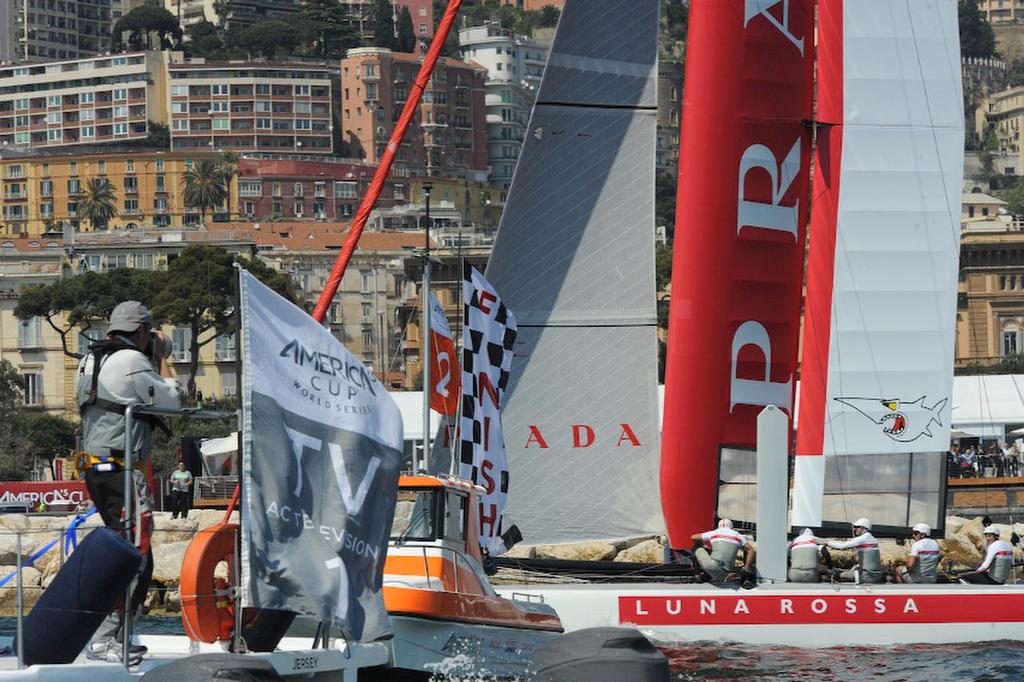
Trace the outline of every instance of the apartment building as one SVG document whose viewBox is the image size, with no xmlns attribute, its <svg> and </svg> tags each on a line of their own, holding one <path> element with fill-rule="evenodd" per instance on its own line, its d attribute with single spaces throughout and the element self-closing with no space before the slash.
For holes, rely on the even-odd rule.
<svg viewBox="0 0 1024 682">
<path fill-rule="evenodd" d="M 657 121 L 656 166 L 658 172 L 668 172 L 674 174 L 678 171 L 680 140 L 680 128 L 684 71 L 684 64 L 680 62 L 673 62 L 661 60 L 658 66 Z"/>
<path fill-rule="evenodd" d="M 979 0 L 979 6 L 989 22 L 994 25 L 1000 25 L 1018 23 L 1024 20 L 1024 0 Z"/>
<path fill-rule="evenodd" d="M 1004 159 L 996 170 L 1001 173 L 1012 175 L 1020 175 L 1024 166 L 1024 155 L 1022 155 L 1021 132 L 1024 121 L 1024 86 L 1018 86 L 994 93 L 983 99 L 975 113 L 975 130 L 981 140 L 986 140 L 994 134 L 996 142 L 996 151 Z"/>
<path fill-rule="evenodd" d="M 404 375 L 402 344 L 405 329 L 399 324 L 398 308 L 416 286 L 405 279 L 404 260 L 414 247 L 423 247 L 423 235 L 398 232 L 365 232 L 362 237 L 328 310 L 327 321 L 333 334 L 357 357 L 365 363 L 391 388 L 401 388 Z M 310 308 L 317 302 L 347 232 L 348 225 L 336 223 L 294 223 L 278 222 L 250 226 L 261 259 L 279 271 L 289 273 L 305 305 Z"/>
<path fill-rule="evenodd" d="M 397 19 L 402 8 L 408 8 L 413 24 L 415 34 L 420 41 L 428 41 L 432 38 L 434 31 L 434 16 L 432 0 L 394 0 L 394 6 L 397 28 Z"/>
<path fill-rule="evenodd" d="M 34 62 L 55 59 L 73 59 L 98 53 L 109 49 L 111 25 L 114 19 L 111 0 L 0 0 L 0 61 Z"/>
<path fill-rule="evenodd" d="M 449 58 L 440 58 L 424 93 L 419 114 L 396 153 L 395 176 L 425 175 L 486 180 L 488 172 L 484 85 L 486 70 L 477 64 L 469 64 Z M 410 92 L 420 65 L 420 57 L 411 54 L 395 53 L 385 48 L 358 48 L 349 51 L 341 66 L 342 91 L 340 100 L 342 134 L 345 155 L 372 164 L 377 164 Z"/>
<path fill-rule="evenodd" d="M 22 289 L 29 286 L 49 284 L 61 278 L 64 253 L 60 240 L 48 239 L 12 239 L 0 238 L 0 361 L 8 361 L 22 377 L 23 399 L 26 407 L 61 415 L 65 407 L 65 388 L 64 359 L 60 337 L 46 322 L 39 318 L 22 321 L 13 316 Z"/>
<path fill-rule="evenodd" d="M 164 7 L 178 18 L 182 29 L 186 31 L 203 20 L 222 25 L 233 30 L 241 30 L 259 21 L 269 19 L 281 19 L 296 15 L 302 5 L 292 0 L 229 0 L 222 2 L 215 0 L 164 0 Z"/>
<path fill-rule="evenodd" d="M 462 29 L 459 34 L 463 58 L 487 68 L 486 93 L 486 118 L 488 143 L 489 181 L 496 186 L 508 188 L 522 147 L 522 143 L 539 87 L 548 52 L 548 47 L 532 39 L 517 35 L 495 24 Z"/>
<path fill-rule="evenodd" d="M 34 64 L 0 67 L 0 145 L 16 149 L 34 150 L 71 145 L 145 140 L 149 132 L 148 121 L 167 122 L 166 75 L 167 62 L 180 58 L 180 53 L 152 51 Z"/>
<path fill-rule="evenodd" d="M 501 0 L 501 4 L 506 5 L 513 5 L 520 9 L 534 11 L 538 11 L 544 7 L 549 5 L 561 9 L 564 5 L 564 0 Z"/>
<path fill-rule="evenodd" d="M 61 230 L 66 227 L 81 231 L 91 231 L 95 227 L 77 217 L 79 197 L 86 180 L 97 177 L 106 177 L 114 191 L 117 214 L 107 225 L 109 230 L 181 227 L 200 224 L 200 211 L 184 206 L 184 172 L 197 160 L 205 157 L 216 158 L 215 154 L 180 153 L 153 151 L 134 151 L 117 153 L 60 155 L 0 155 L 0 181 L 3 185 L 0 227 L 0 236 L 36 236 Z M 238 210 L 238 179 L 234 178 L 229 189 L 230 205 Z"/>
<path fill-rule="evenodd" d="M 352 219 L 376 169 L 372 166 L 333 159 L 311 161 L 288 159 L 246 159 L 240 161 L 238 176 L 238 212 L 244 219 L 263 220 L 274 218 L 309 219 L 332 221 L 348 221 Z M 386 183 L 377 206 L 390 206 L 395 197 L 394 184 Z"/>
<path fill-rule="evenodd" d="M 282 153 L 327 154 L 333 153 L 332 134 L 332 70 L 320 64 L 248 62 L 206 63 L 200 59 L 168 65 L 172 150 L 201 149 L 223 149 Z"/>
</svg>

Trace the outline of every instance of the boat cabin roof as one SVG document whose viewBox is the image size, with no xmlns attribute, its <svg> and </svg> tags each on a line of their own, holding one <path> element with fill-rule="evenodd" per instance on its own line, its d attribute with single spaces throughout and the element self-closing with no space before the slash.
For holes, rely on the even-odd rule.
<svg viewBox="0 0 1024 682">
<path fill-rule="evenodd" d="M 482 487 L 464 479 L 451 476 L 434 476 L 419 474 L 417 475 L 401 475 L 399 483 L 400 489 L 415 488 L 443 488 L 460 491 L 466 493 L 476 491 L 478 495 L 483 493 Z"/>
</svg>

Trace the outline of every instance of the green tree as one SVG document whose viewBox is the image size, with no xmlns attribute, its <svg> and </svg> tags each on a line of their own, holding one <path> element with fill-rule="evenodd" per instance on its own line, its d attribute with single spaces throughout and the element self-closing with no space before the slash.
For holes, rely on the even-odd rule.
<svg viewBox="0 0 1024 682">
<path fill-rule="evenodd" d="M 556 6 L 552 5 L 545 5 L 539 10 L 539 14 L 536 25 L 539 27 L 550 28 L 556 27 L 561 13 L 560 9 Z"/>
<path fill-rule="evenodd" d="M 205 245 L 190 245 L 169 265 L 166 277 L 153 305 L 153 318 L 190 329 L 191 335 L 187 388 L 189 395 L 195 395 L 195 377 L 198 366 L 200 348 L 215 340 L 217 335 L 234 333 L 234 305 L 235 257 L 222 248 Z M 236 259 L 255 276 L 290 300 L 294 300 L 290 278 L 271 269 L 260 260 Z"/>
<path fill-rule="evenodd" d="M 299 44 L 299 38 L 296 27 L 284 21 L 272 19 L 267 19 L 255 23 L 233 37 L 235 46 L 244 49 L 249 55 L 258 55 L 269 60 L 279 55 L 292 55 Z"/>
<path fill-rule="evenodd" d="M 170 131 L 167 125 L 149 119 L 148 124 L 147 146 L 155 147 L 163 149 L 170 149 Z"/>
<path fill-rule="evenodd" d="M 188 29 L 188 40 L 183 46 L 188 57 L 199 57 L 214 60 L 224 59 L 230 55 L 225 46 L 222 34 L 214 24 L 204 19 Z"/>
<path fill-rule="evenodd" d="M 193 163 L 183 174 L 184 198 L 186 206 L 198 208 L 201 214 L 201 220 L 205 225 L 205 215 L 208 210 L 215 209 L 223 204 L 227 194 L 223 170 L 219 162 L 212 159 L 201 159 Z"/>
<path fill-rule="evenodd" d="M 340 5 L 336 0 L 305 0 L 300 11 L 300 15 L 307 37 L 307 49 L 309 53 L 324 59 L 342 59 L 348 49 L 359 46 L 361 42 L 358 31 Z"/>
<path fill-rule="evenodd" d="M 170 437 L 159 430 L 153 432 L 153 448 L 151 452 L 154 466 L 154 473 L 159 476 L 168 474 L 176 468 L 178 459 L 178 451 L 182 438 L 191 437 L 209 438 L 226 436 L 237 430 L 237 417 L 232 413 L 229 417 L 211 419 L 182 416 L 167 420 L 167 424 L 171 433 Z M 237 402 L 232 400 L 208 400 L 203 402 L 206 409 L 233 412 L 238 408 Z"/>
<path fill-rule="evenodd" d="M 655 258 L 656 280 L 656 287 L 659 292 L 671 282 L 673 257 L 673 250 L 671 246 L 659 244 L 656 247 Z"/>
<path fill-rule="evenodd" d="M 393 49 L 395 46 L 395 28 L 393 12 L 393 8 L 390 0 L 375 0 L 373 11 L 374 33 L 374 46 Z"/>
<path fill-rule="evenodd" d="M 1020 180 L 1010 189 L 1004 193 L 1002 198 L 1007 202 L 1007 210 L 1018 220 L 1024 219 L 1024 180 Z"/>
<path fill-rule="evenodd" d="M 23 290 L 14 311 L 15 316 L 22 320 L 39 317 L 60 335 L 64 354 L 76 358 L 82 357 L 71 345 L 69 335 L 73 330 L 88 331 L 95 320 L 108 318 L 115 305 L 123 300 L 138 300 L 147 305 L 151 305 L 156 292 L 160 289 L 163 273 L 155 271 L 123 268 L 104 273 L 88 272 L 59 280 L 48 285 L 37 285 Z"/>
<path fill-rule="evenodd" d="M 29 468 L 34 468 L 37 462 L 45 462 L 55 479 L 56 473 L 53 467 L 54 458 L 69 456 L 75 449 L 77 425 L 63 417 L 47 414 L 23 415 L 20 427 L 20 443 L 16 450 L 18 456 Z"/>
<path fill-rule="evenodd" d="M 181 45 L 182 31 L 178 19 L 165 8 L 156 4 L 147 3 L 130 11 L 118 20 L 112 30 L 112 47 L 117 50 L 125 49 L 124 36 L 127 32 L 127 47 L 134 50 L 170 49 Z"/>
<path fill-rule="evenodd" d="M 997 56 L 995 34 L 978 5 L 978 0 L 958 0 L 959 27 L 961 46 L 961 56 L 973 58 L 989 58 Z"/>
<path fill-rule="evenodd" d="M 218 165 L 220 170 L 225 192 L 225 199 L 227 207 L 228 220 L 231 221 L 231 187 L 232 181 L 237 174 L 240 160 L 238 154 L 230 151 L 225 151 L 220 154 L 218 161 Z"/>
<path fill-rule="evenodd" d="M 0 360 L 0 480 L 23 480 L 28 474 L 28 463 L 20 456 L 19 449 L 23 443 L 24 415 L 23 386 L 24 379 L 8 360 Z"/>
<path fill-rule="evenodd" d="M 394 50 L 405 53 L 413 53 L 416 51 L 417 39 L 413 22 L 411 15 L 407 6 L 403 6 L 399 15 L 397 31 L 397 37 Z"/>
<path fill-rule="evenodd" d="M 459 42 L 457 26 L 453 26 L 447 37 L 442 49 L 441 54 L 445 56 L 461 60 L 462 56 Z M 485 20 L 478 21 L 474 19 L 474 12 L 482 12 L 484 16 L 489 17 L 490 10 L 484 8 L 482 1 L 463 3 L 463 16 L 468 16 L 472 26 L 482 24 Z M 433 0 L 434 30 L 435 36 L 438 27 L 447 7 L 447 0 Z"/>
<path fill-rule="evenodd" d="M 116 193 L 106 177 L 98 177 L 87 180 L 78 199 L 77 217 L 82 220 L 88 220 L 92 228 L 102 230 L 106 229 L 109 220 L 117 215 L 116 203 L 117 199 Z"/>
<path fill-rule="evenodd" d="M 670 242 L 674 235 L 674 225 L 676 202 L 677 179 L 675 174 L 667 173 L 660 173 L 656 176 L 655 199 L 656 225 L 664 225 Z"/>
</svg>

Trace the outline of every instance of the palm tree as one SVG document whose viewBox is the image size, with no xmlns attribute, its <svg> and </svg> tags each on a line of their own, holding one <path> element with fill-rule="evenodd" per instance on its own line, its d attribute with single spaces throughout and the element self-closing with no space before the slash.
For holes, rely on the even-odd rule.
<svg viewBox="0 0 1024 682">
<path fill-rule="evenodd" d="M 185 206 L 200 208 L 202 222 L 205 224 L 205 213 L 209 210 L 220 206 L 224 201 L 226 193 L 223 171 L 218 162 L 212 159 L 203 159 L 197 161 L 189 167 L 183 176 Z"/>
<path fill-rule="evenodd" d="M 117 215 L 117 196 L 108 179 L 104 177 L 100 177 L 87 180 L 78 199 L 77 218 L 84 220 L 88 220 L 93 230 L 100 229 L 106 229 L 108 221 Z"/>
<path fill-rule="evenodd" d="M 225 190 L 227 207 L 228 220 L 231 221 L 231 184 L 238 171 L 239 157 L 236 153 L 229 151 L 225 151 L 220 154 L 218 162 L 223 180 Z"/>
</svg>

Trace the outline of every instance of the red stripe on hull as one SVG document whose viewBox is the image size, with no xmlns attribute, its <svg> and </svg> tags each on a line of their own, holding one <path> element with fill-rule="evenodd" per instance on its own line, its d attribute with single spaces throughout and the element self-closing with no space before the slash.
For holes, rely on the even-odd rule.
<svg viewBox="0 0 1024 682">
<path fill-rule="evenodd" d="M 1024 620 L 1024 594 L 1004 594 L 925 594 L 917 593 L 845 596 L 841 595 L 801 595 L 785 596 L 773 595 L 680 597 L 619 596 L 619 623 L 641 626 L 733 625 L 898 624 L 1017 622 Z"/>
<path fill-rule="evenodd" d="M 695 0 L 691 2 L 673 269 L 661 469 L 661 499 L 671 543 L 677 547 L 690 546 L 690 535 L 713 527 L 721 446 L 754 447 L 757 417 L 767 398 L 756 389 L 767 388 L 772 402 L 791 409 L 795 384 L 810 161 L 810 131 L 804 123 L 812 114 L 813 0 L 752 4 L 743 0 Z"/>
<path fill-rule="evenodd" d="M 815 161 L 803 346 L 803 361 L 801 366 L 800 427 L 797 433 L 796 455 L 821 455 L 823 451 L 834 276 L 834 263 L 837 229 L 842 154 L 844 90 L 843 51 L 843 0 L 831 0 L 819 3 L 818 90 L 819 99 L 817 143 Z"/>
</svg>

